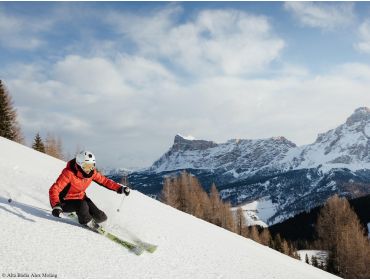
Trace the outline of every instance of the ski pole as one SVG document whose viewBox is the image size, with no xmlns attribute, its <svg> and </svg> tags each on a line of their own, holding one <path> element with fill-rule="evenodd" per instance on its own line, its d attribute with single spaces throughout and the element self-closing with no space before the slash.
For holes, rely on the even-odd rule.
<svg viewBox="0 0 370 280">
<path fill-rule="evenodd" d="M 117 220 L 118 216 L 119 213 L 122 207 L 124 199 L 124 195 L 122 195 L 122 198 L 118 208 L 116 209 L 116 213 L 114 214 L 112 218 L 113 218 L 113 221 Z M 109 230 L 111 230 L 116 226 L 112 224 L 112 225 L 107 226 L 111 229 Z"/>
<path fill-rule="evenodd" d="M 122 184 L 119 184 L 123 187 L 121 188 L 127 187 L 128 184 L 127 175 L 122 177 L 120 183 Z M 122 199 L 119 206 L 116 210 L 116 212 L 120 212 L 121 209 L 123 204 L 124 199 L 124 195 L 122 195 Z"/>
<path fill-rule="evenodd" d="M 115 210 L 118 212 L 120 212 L 121 208 L 122 208 L 125 197 L 125 195 L 122 195 L 122 197 L 119 207 Z"/>
</svg>

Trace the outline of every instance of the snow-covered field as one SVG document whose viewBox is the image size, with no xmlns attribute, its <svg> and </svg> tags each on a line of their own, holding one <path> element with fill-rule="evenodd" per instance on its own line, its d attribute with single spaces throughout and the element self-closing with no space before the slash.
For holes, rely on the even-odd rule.
<svg viewBox="0 0 370 280">
<path fill-rule="evenodd" d="M 263 227 L 267 227 L 268 221 L 268 219 L 272 217 L 276 212 L 276 207 L 278 206 L 274 204 L 269 197 L 267 197 L 248 203 L 247 203 L 241 206 L 244 215 L 249 226 L 254 225 L 258 225 Z M 233 209 L 236 210 L 237 208 Z"/>
<path fill-rule="evenodd" d="M 106 212 L 109 218 L 107 226 L 116 233 L 128 239 L 135 237 L 157 244 L 159 249 L 153 254 L 146 253 L 141 256 L 134 255 L 104 237 L 86 230 L 66 220 L 51 217 L 48 195 L 48 190 L 66 163 L 0 137 L 0 221 L 1 225 L 0 238 L 0 275 L 4 278 L 20 274 L 28 278 L 35 274 L 46 274 L 50 277 L 55 275 L 59 278 L 334 278 L 335 276 L 279 253 L 271 249 L 176 210 L 135 191 L 123 201 L 123 205 L 120 212 L 115 211 L 122 201 L 122 196 L 94 184 L 88 190 L 88 194 L 97 205 Z"/>
</svg>

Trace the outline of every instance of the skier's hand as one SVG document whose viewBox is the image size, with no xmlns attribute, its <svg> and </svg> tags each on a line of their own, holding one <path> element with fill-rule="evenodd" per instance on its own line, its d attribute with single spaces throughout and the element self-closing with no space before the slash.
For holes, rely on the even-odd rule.
<svg viewBox="0 0 370 280">
<path fill-rule="evenodd" d="M 117 193 L 121 194 L 124 193 L 127 197 L 130 193 L 130 188 L 126 186 L 122 185 L 117 191 Z"/>
<path fill-rule="evenodd" d="M 52 215 L 55 217 L 61 218 L 60 217 L 60 215 L 63 211 L 60 205 L 58 203 L 57 205 L 53 207 L 52 211 Z"/>
</svg>

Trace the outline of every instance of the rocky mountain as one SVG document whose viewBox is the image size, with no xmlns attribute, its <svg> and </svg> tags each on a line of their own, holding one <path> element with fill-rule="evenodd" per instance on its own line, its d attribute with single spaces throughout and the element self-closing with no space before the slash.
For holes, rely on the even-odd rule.
<svg viewBox="0 0 370 280">
<path fill-rule="evenodd" d="M 343 167 L 354 171 L 365 168 L 370 170 L 370 109 L 366 107 L 362 107 L 357 109 L 347 120 L 345 123 L 334 129 L 322 134 L 319 134 L 315 143 L 291 150 L 284 161 L 294 169 L 314 168 L 322 164 L 326 169 L 339 168 Z"/>
<path fill-rule="evenodd" d="M 252 140 L 234 139 L 221 144 L 217 144 L 211 141 L 197 140 L 188 140 L 176 134 L 173 146 L 158 160 L 146 171 L 159 173 L 159 172 L 183 169 L 196 169 L 213 170 L 226 176 L 231 176 L 235 178 L 239 178 L 245 176 L 249 176 L 254 173 L 260 171 L 277 168 L 280 164 L 281 160 L 285 158 L 288 151 L 297 146 L 283 137 L 277 137 L 259 140 Z"/>
<path fill-rule="evenodd" d="M 300 212 L 308 210 L 321 204 L 330 196 L 336 193 L 353 198 L 370 193 L 370 108 L 363 107 L 358 109 L 348 118 L 345 123 L 325 133 L 319 135 L 314 143 L 302 146 L 298 146 L 283 137 L 253 140 L 245 139 L 233 139 L 221 144 L 210 141 L 189 139 L 176 134 L 173 146 L 149 168 L 129 174 L 129 181 L 138 189 L 150 195 L 155 196 L 159 194 L 162 188 L 163 177 L 172 175 L 182 170 L 188 170 L 199 178 L 206 189 L 215 181 L 223 198 L 231 201 L 233 205 L 238 205 L 253 201 L 271 205 L 272 210 L 264 222 L 268 224 L 279 222 Z"/>
</svg>

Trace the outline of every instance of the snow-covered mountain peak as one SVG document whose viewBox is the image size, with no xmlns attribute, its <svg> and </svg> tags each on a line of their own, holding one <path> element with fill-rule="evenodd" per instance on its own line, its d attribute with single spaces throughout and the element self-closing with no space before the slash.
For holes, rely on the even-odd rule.
<svg viewBox="0 0 370 280">
<path fill-rule="evenodd" d="M 361 107 L 357 109 L 356 109 L 352 115 L 347 119 L 346 124 L 348 125 L 352 125 L 359 122 L 370 122 L 370 108 L 366 107 Z"/>
<path fill-rule="evenodd" d="M 173 146 L 146 171 L 159 173 L 164 171 L 184 169 L 205 169 L 220 170 L 229 174 L 227 176 L 239 177 L 240 173 L 253 172 L 262 168 L 267 168 L 283 158 L 290 149 L 296 147 L 295 144 L 283 137 L 274 137 L 266 139 L 258 139 L 254 140 L 248 139 L 233 139 L 223 143 L 216 143 L 212 141 L 202 140 L 190 140 L 186 139 L 180 135 L 176 135 Z"/>
<path fill-rule="evenodd" d="M 178 134 L 174 137 L 178 136 L 176 137 L 181 138 L 187 140 L 195 140 L 197 139 L 193 136 L 191 135 L 185 136 L 181 135 L 183 134 L 177 133 Z"/>
<path fill-rule="evenodd" d="M 347 168 L 351 170 L 358 170 L 370 167 L 370 107 L 360 107 L 349 117 L 346 122 L 333 129 L 319 135 L 314 143 L 298 147 L 292 142 L 282 136 L 260 139 L 231 139 L 224 143 L 217 143 L 205 140 L 197 140 L 177 134 L 175 137 L 173 146 L 149 168 L 144 170 L 157 173 L 165 171 L 184 169 L 197 169 L 217 171 L 218 173 L 230 175 L 237 179 L 253 176 L 257 173 L 267 171 L 281 171 L 294 169 L 313 168 L 324 165 L 327 170 L 334 168 Z"/>
<path fill-rule="evenodd" d="M 216 147 L 218 144 L 212 141 L 200 140 L 195 140 L 195 138 L 185 137 L 179 134 L 177 134 L 174 139 L 174 143 L 171 149 L 174 151 L 187 150 L 202 150 L 214 147 Z"/>
<path fill-rule="evenodd" d="M 270 138 L 273 142 L 282 144 L 293 147 L 296 147 L 296 144 L 289 140 L 283 136 L 280 136 L 276 137 L 272 137 Z"/>
<path fill-rule="evenodd" d="M 328 171 L 333 168 L 347 168 L 353 171 L 370 168 L 370 109 L 366 107 L 362 107 L 355 110 L 353 114 L 349 117 L 345 123 L 324 133 L 319 134 L 315 142 L 309 145 L 303 146 L 290 154 L 296 153 L 292 162 L 294 168 L 298 169 L 303 168 L 314 168 L 319 166 L 323 166 L 322 171 Z M 291 160 L 290 157 L 285 160 Z"/>
<path fill-rule="evenodd" d="M 272 201 L 278 205 L 276 214 L 268 222 L 276 222 L 300 211 L 307 210 L 322 203 L 331 195 L 336 193 L 356 195 L 369 193 L 368 184 L 370 177 L 370 108 L 360 107 L 345 122 L 333 129 L 319 135 L 314 143 L 302 146 L 297 146 L 286 138 L 281 136 L 264 139 L 232 139 L 224 143 L 217 143 L 201 140 L 192 141 L 177 137 L 173 146 L 158 160 L 151 167 L 131 176 L 130 180 L 152 194 L 157 195 L 163 181 L 163 176 L 187 169 L 201 179 L 203 186 L 207 187 L 215 182 L 220 189 L 224 199 L 231 200 L 235 205 L 268 197 Z M 354 182 L 358 183 L 358 187 L 347 187 Z"/>
</svg>

